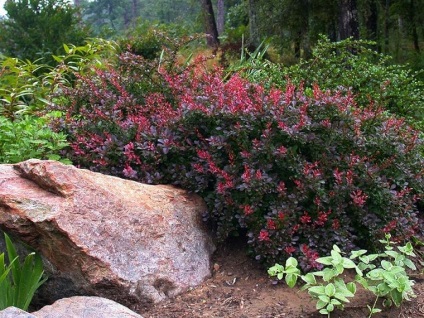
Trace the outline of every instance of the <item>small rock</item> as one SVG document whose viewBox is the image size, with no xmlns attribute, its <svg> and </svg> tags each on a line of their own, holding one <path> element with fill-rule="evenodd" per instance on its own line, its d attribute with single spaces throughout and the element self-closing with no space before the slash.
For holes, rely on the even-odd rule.
<svg viewBox="0 0 424 318">
<path fill-rule="evenodd" d="M 0 318 L 37 318 L 37 317 L 33 315 L 18 308 L 12 306 L 0 311 Z"/>
<path fill-rule="evenodd" d="M 143 317 L 127 308 L 115 302 L 105 298 L 98 297 L 76 296 L 75 297 L 65 298 L 57 301 L 51 305 L 44 307 L 38 311 L 32 313 L 36 316 L 31 316 L 29 317 L 46 318 L 56 317 L 65 318 L 97 318 L 101 317 L 114 318 L 141 318 Z"/>
</svg>

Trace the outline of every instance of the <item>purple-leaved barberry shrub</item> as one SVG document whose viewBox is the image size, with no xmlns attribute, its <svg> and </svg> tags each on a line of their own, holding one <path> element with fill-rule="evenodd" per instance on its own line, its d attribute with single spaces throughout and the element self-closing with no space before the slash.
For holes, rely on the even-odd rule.
<svg viewBox="0 0 424 318">
<path fill-rule="evenodd" d="M 403 120 L 390 116 L 382 109 L 372 105 L 362 110 L 356 106 L 354 97 L 350 93 L 321 91 L 316 85 L 311 97 L 301 88 L 289 83 L 285 90 L 272 89 L 267 91 L 259 84 L 249 82 L 235 75 L 225 81 L 221 69 L 207 69 L 199 62 L 179 72 L 152 71 L 146 82 L 139 84 L 135 69 L 143 69 L 143 60 L 126 54 L 117 70 L 99 70 L 90 76 L 79 76 L 75 88 L 63 90 L 69 103 L 61 108 L 67 116 L 56 126 L 70 135 L 69 158 L 77 165 L 97 171 L 149 183 L 172 183 L 197 193 L 204 198 L 209 209 L 204 216 L 215 229 L 218 237 L 224 239 L 233 233 L 246 233 L 252 256 L 268 265 L 283 261 L 290 256 L 297 256 L 304 270 L 319 268 L 316 258 L 328 254 L 334 243 L 347 252 L 356 247 L 378 249 L 378 239 L 390 232 L 395 240 L 401 241 L 422 232 L 423 224 L 416 204 L 423 194 L 423 159 L 420 152 L 422 145 L 419 133 L 405 124 Z M 155 83 L 149 91 L 149 81 Z"/>
</svg>

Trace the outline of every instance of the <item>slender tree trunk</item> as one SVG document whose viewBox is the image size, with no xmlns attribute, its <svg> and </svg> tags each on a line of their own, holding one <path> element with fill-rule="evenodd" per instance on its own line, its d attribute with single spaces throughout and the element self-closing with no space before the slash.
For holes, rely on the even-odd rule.
<svg viewBox="0 0 424 318">
<path fill-rule="evenodd" d="M 330 22 L 327 28 L 327 33 L 328 37 L 332 43 L 337 41 L 338 34 L 337 36 L 337 19 L 332 19 L 331 24 Z"/>
<path fill-rule="evenodd" d="M 258 0 L 249 0 L 249 21 L 250 41 L 250 45 L 257 47 L 260 45 L 260 39 L 258 25 L 257 19 L 258 7 Z"/>
<path fill-rule="evenodd" d="M 222 35 L 224 31 L 225 23 L 225 5 L 224 0 L 217 0 L 217 30 L 219 35 Z"/>
<path fill-rule="evenodd" d="M 113 19 L 114 21 L 113 16 L 113 8 L 111 4 L 109 2 L 108 9 L 109 18 L 111 25 L 112 29 L 115 30 L 116 30 L 116 28 Z"/>
<path fill-rule="evenodd" d="M 301 55 L 301 36 L 302 35 L 298 34 L 298 37 L 295 38 L 294 43 L 294 55 L 296 59 L 299 59 Z"/>
<path fill-rule="evenodd" d="M 371 0 L 367 1 L 367 6 L 366 11 L 367 13 L 364 18 L 365 22 L 366 34 L 366 39 L 371 40 L 376 42 L 376 44 L 375 49 L 379 52 L 381 52 L 381 46 L 378 27 L 379 19 L 379 17 L 378 0 Z"/>
<path fill-rule="evenodd" d="M 133 19 L 136 19 L 138 16 L 139 4 L 139 0 L 133 0 L 132 3 L 132 11 L 133 9 L 132 15 Z"/>
<path fill-rule="evenodd" d="M 371 0 L 369 4 L 369 13 L 366 19 L 367 36 L 369 40 L 377 41 L 378 39 L 378 9 L 377 5 L 376 0 Z"/>
<path fill-rule="evenodd" d="M 126 29 L 128 27 L 131 21 L 132 16 L 132 12 L 130 12 L 131 10 L 127 7 L 126 7 L 123 14 L 124 25 Z"/>
<path fill-rule="evenodd" d="M 359 39 L 359 24 L 358 19 L 357 0 L 340 0 L 339 9 L 339 25 L 338 40 L 343 40 L 347 38 L 352 37 L 355 39 Z"/>
<path fill-rule="evenodd" d="M 309 58 L 311 55 L 311 51 L 309 38 L 310 34 L 310 6 L 311 4 L 309 0 L 299 0 L 300 4 L 301 4 L 302 16 L 302 23 L 304 27 L 302 29 L 299 35 L 301 39 L 303 52 L 303 58 Z"/>
<path fill-rule="evenodd" d="M 80 6 L 81 2 L 80 0 L 74 0 L 74 4 L 76 7 Z"/>
<path fill-rule="evenodd" d="M 207 36 L 207 45 L 210 47 L 215 47 L 219 46 L 219 43 L 217 27 L 215 20 L 215 18 L 213 8 L 211 1 L 212 0 L 201 0 L 201 2 L 203 13 L 205 29 L 205 32 Z"/>
<path fill-rule="evenodd" d="M 389 25 L 390 11 L 389 13 L 390 5 L 390 0 L 386 0 L 385 2 L 384 19 L 385 20 L 384 25 L 384 52 L 387 53 L 389 49 Z"/>
<path fill-rule="evenodd" d="M 419 55 L 420 51 L 419 40 L 418 35 L 417 28 L 415 24 L 413 27 L 412 33 L 413 31 L 412 37 L 413 35 L 413 40 L 415 52 L 416 51 Z"/>
<path fill-rule="evenodd" d="M 413 0 L 410 1 L 409 13 L 409 17 L 411 25 L 412 37 L 413 42 L 415 51 L 419 54 L 420 52 L 419 39 L 418 34 L 416 21 L 415 16 L 415 1 Z"/>
</svg>

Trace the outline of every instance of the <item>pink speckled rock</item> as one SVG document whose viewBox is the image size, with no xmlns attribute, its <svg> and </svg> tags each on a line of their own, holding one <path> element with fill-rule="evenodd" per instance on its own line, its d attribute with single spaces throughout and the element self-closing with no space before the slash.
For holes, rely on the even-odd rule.
<svg viewBox="0 0 424 318">
<path fill-rule="evenodd" d="M 201 198 L 171 186 L 153 186 L 95 173 L 52 161 L 29 160 L 15 165 L 0 165 L 0 227 L 39 251 L 53 266 L 50 275 L 61 274 L 81 294 L 94 295 L 109 298 L 132 308 L 143 307 L 176 295 L 204 281 L 211 273 L 210 257 L 214 250 L 213 242 L 202 221 L 202 214 L 206 208 Z"/>
<path fill-rule="evenodd" d="M 98 297 L 77 296 L 73 297 L 58 300 L 53 304 L 45 307 L 31 314 L 38 318 L 84 318 L 98 318 L 102 317 L 113 318 L 142 318 L 142 316 L 115 302 L 104 298 Z"/>
</svg>

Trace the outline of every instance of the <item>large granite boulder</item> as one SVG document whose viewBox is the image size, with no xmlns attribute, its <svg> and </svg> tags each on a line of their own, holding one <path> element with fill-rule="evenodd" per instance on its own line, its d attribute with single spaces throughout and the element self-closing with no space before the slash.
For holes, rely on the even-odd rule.
<svg viewBox="0 0 424 318">
<path fill-rule="evenodd" d="M 52 277 L 53 288 L 49 293 L 55 296 L 49 302 L 74 294 L 94 295 L 109 298 L 133 309 L 137 309 L 176 295 L 204 281 L 211 273 L 210 257 L 214 250 L 213 242 L 202 221 L 202 214 L 206 208 L 200 197 L 171 186 L 153 186 L 95 173 L 52 161 L 29 160 L 15 165 L 0 165 L 0 228 L 37 250 L 46 260 L 47 269 Z M 60 294 L 62 289 L 66 295 Z"/>
</svg>

